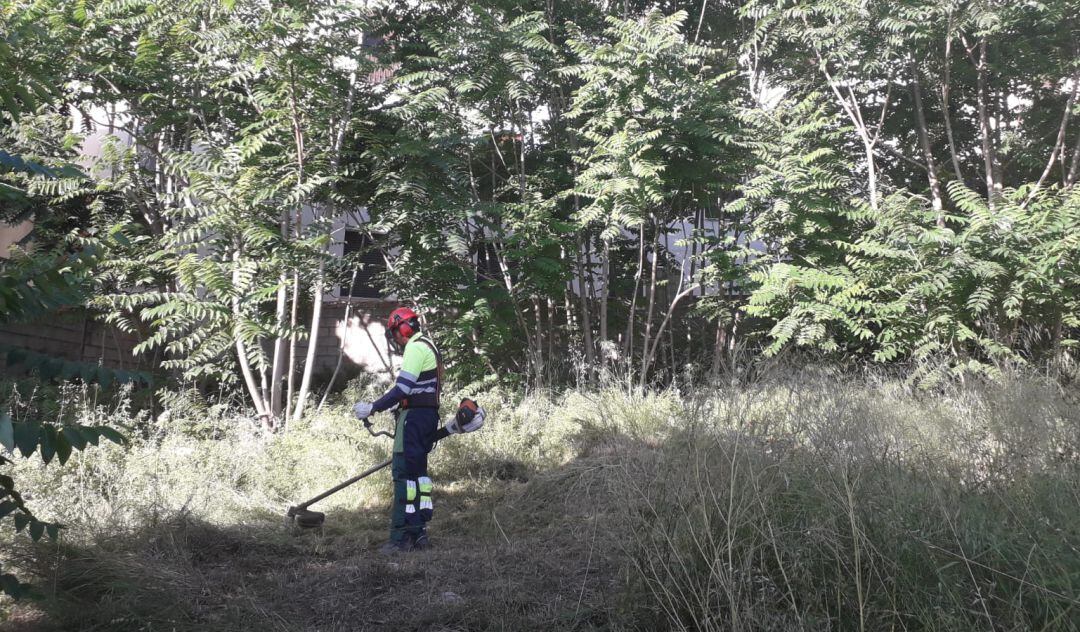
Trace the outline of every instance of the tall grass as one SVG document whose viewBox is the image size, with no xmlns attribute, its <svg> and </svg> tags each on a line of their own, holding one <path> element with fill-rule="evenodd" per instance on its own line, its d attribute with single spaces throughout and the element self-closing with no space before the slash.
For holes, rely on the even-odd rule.
<svg viewBox="0 0 1080 632">
<path fill-rule="evenodd" d="M 635 462 L 621 472 L 636 518 L 625 532 L 627 557 L 635 572 L 632 590 L 639 594 L 634 620 L 681 630 L 1077 630 L 1080 624 L 1080 412 L 1053 384 L 1016 379 L 931 395 L 910 393 L 897 382 L 869 380 L 852 383 L 838 376 L 804 374 L 708 395 L 687 412 L 693 422 L 676 429 L 653 460 Z"/>
<path fill-rule="evenodd" d="M 61 549 L 17 547 L 8 555 L 52 589 L 44 611 L 62 627 L 92 627 L 123 619 L 122 627 L 348 629 L 360 620 L 375 629 L 437 625 L 447 629 L 937 630 L 1080 630 L 1080 409 L 1058 385 L 1025 376 L 929 394 L 909 391 L 899 379 L 803 370 L 721 388 L 643 393 L 619 387 L 524 396 L 492 387 L 477 395 L 490 414 L 483 432 L 444 441 L 430 457 L 437 488 L 433 535 L 441 551 L 389 569 L 369 549 L 384 537 L 388 477 L 372 477 L 319 505 L 329 516 L 323 534 L 297 536 L 281 526 L 282 509 L 388 456 L 389 443 L 373 441 L 348 414 L 347 402 L 368 395 L 359 381 L 335 404 L 278 435 L 267 435 L 229 406 L 209 406 L 187 393 L 174 394 L 158 418 L 96 403 L 83 392 L 68 392 L 62 408 L 85 419 L 123 421 L 132 428 L 133 445 L 95 447 L 62 469 L 23 459 L 16 473 L 39 513 L 68 523 Z M 434 610 L 386 617 L 385 605 L 413 594 L 431 595 Z M 357 601 L 342 586 L 376 586 Z M 290 569 L 313 567 L 321 580 Z"/>
</svg>

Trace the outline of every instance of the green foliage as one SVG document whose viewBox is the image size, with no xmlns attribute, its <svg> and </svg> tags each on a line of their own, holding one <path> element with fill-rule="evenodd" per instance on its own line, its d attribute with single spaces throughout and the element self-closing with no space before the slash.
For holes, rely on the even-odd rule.
<svg viewBox="0 0 1080 632">
<path fill-rule="evenodd" d="M 773 353 L 789 344 L 815 346 L 826 350 L 861 349 L 880 362 L 914 362 L 912 378 L 926 385 L 968 373 L 997 375 L 1002 365 L 1071 361 L 1077 334 L 1076 305 L 1080 276 L 1074 263 L 1080 256 L 1076 234 L 1080 234 L 1079 199 L 1075 191 L 1040 192 L 1031 200 L 1029 188 L 1006 191 L 995 213 L 990 213 L 983 198 L 955 182 L 948 190 L 961 215 L 949 217 L 949 227 L 941 228 L 926 201 L 899 194 L 886 200 L 880 213 L 864 217 L 854 242 L 835 242 L 844 259 L 826 264 L 794 260 L 766 267 L 757 277 L 761 284 L 752 297 L 748 310 L 754 315 L 783 314 L 770 333 Z"/>
<path fill-rule="evenodd" d="M 435 13 L 407 26 L 416 39 L 396 51 L 398 70 L 390 83 L 395 105 L 388 109 L 382 132 L 372 137 L 366 154 L 374 187 L 370 207 L 375 230 L 386 234 L 385 248 L 399 253 L 385 280 L 389 292 L 425 307 L 438 338 L 465 380 L 481 376 L 491 362 L 534 375 L 539 369 L 535 360 L 537 340 L 525 313 L 564 289 L 567 276 L 564 248 L 572 228 L 567 208 L 555 198 L 565 181 L 564 158 L 546 123 L 532 119 L 537 108 L 551 100 L 559 51 L 551 38 L 552 26 L 542 13 L 508 9 L 492 3 L 458 7 L 452 18 Z"/>
<path fill-rule="evenodd" d="M 620 360 L 645 384 L 711 362 L 715 375 L 735 349 L 750 344 L 770 355 L 792 346 L 829 351 L 836 358 L 907 364 L 923 382 L 1019 362 L 1072 366 L 1071 283 L 1067 234 L 1077 173 L 1075 2 L 1030 3 L 820 0 L 663 5 L 627 2 L 614 14 L 598 3 L 429 2 L 417 7 L 324 0 L 298 4 L 163 0 L 94 3 L 54 0 L 12 3 L 0 15 L 0 68 L 27 70 L 3 74 L 0 101 L 9 104 L 0 129 L 0 191 L 8 220 L 32 217 L 53 240 L 85 227 L 82 239 L 101 248 L 93 305 L 115 325 L 143 336 L 142 350 L 182 378 L 246 389 L 260 415 L 280 418 L 285 347 L 308 336 L 307 314 L 324 290 L 346 279 L 353 263 L 328 256 L 336 227 L 346 224 L 365 233 L 390 265 L 380 280 L 386 293 L 420 308 L 460 380 L 511 372 L 536 385 L 564 382 Z M 96 161 L 79 162 L 96 180 L 70 168 L 88 135 L 102 146 Z M 1021 227 L 1007 238 L 987 228 L 1004 221 Z"/>
<path fill-rule="evenodd" d="M 27 321 L 52 313 L 62 307 L 83 301 L 93 260 L 90 251 L 82 251 L 79 256 L 3 261 L 1 267 L 3 310 L 0 323 Z M 0 446 L 12 455 L 17 448 L 24 459 L 38 452 L 46 465 L 55 458 L 63 466 L 74 452 L 98 443 L 101 437 L 120 444 L 126 439 L 112 427 L 71 424 L 57 426 L 31 416 L 13 420 L 9 410 L 0 410 Z M 19 348 L 3 347 L 7 365 L 18 365 L 34 372 L 42 380 L 60 379 L 69 381 L 78 378 L 86 383 L 97 382 L 103 386 L 136 380 L 149 380 L 146 375 L 134 372 L 116 371 L 92 364 L 67 361 Z M 25 531 L 35 542 L 46 533 L 55 541 L 60 527 L 58 523 L 39 520 L 26 505 L 10 475 L 0 475 L 0 520 L 10 519 L 16 533 Z M 10 573 L 0 574 L 0 589 L 15 598 L 28 594 L 29 587 Z M 0 466 L 9 466 L 13 462 L 0 454 Z"/>
<path fill-rule="evenodd" d="M 641 19 L 622 20 L 611 16 L 601 41 L 577 30 L 568 44 L 578 60 L 560 72 L 581 82 L 567 116 L 581 124 L 575 132 L 582 137 L 581 154 L 575 157 L 582 169 L 575 181 L 575 193 L 588 201 L 574 216 L 584 228 L 599 222 L 601 239 L 611 240 L 628 228 L 639 226 L 652 214 L 684 211 L 703 201 L 692 197 L 698 191 L 708 191 L 712 179 L 717 177 L 725 161 L 724 140 L 731 137 L 734 122 L 724 85 L 731 77 L 720 64 L 724 63 L 719 51 L 689 43 L 682 28 L 686 13 L 667 16 L 654 10 Z"/>
<path fill-rule="evenodd" d="M 95 262 L 94 249 L 90 246 L 73 255 L 61 254 L 37 258 L 28 257 L 0 261 L 0 323 L 28 322 L 49 315 L 66 306 L 78 305 L 84 301 Z M 24 459 L 37 452 L 46 465 L 55 459 L 63 466 L 75 451 L 80 451 L 104 438 L 117 443 L 125 442 L 124 436 L 110 426 L 72 424 L 56 425 L 29 414 L 14 420 L 10 410 L 0 410 L 0 447 L 13 455 L 17 449 Z M 94 364 L 68 361 L 20 348 L 1 347 L 7 365 L 34 372 L 38 379 L 45 381 L 81 379 L 85 383 L 96 383 L 105 388 L 113 384 L 136 381 L 149 381 L 149 376 L 140 372 L 117 371 Z M 46 533 L 55 541 L 61 524 L 37 519 L 17 490 L 12 476 L 3 473 L 0 477 L 0 521 L 10 520 L 16 533 L 25 532 L 36 542 Z M 0 576 L 0 590 L 15 598 L 30 594 L 30 587 L 8 572 Z M 0 454 L 0 467 L 10 466 L 14 462 Z"/>
</svg>

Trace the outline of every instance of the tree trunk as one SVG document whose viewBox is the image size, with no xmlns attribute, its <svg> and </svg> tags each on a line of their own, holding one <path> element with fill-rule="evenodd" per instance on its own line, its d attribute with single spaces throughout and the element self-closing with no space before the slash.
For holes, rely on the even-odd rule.
<svg viewBox="0 0 1080 632">
<path fill-rule="evenodd" d="M 542 387 L 545 383 L 544 379 L 546 370 L 544 363 L 543 346 L 544 342 L 543 337 L 543 326 L 540 305 L 540 298 L 534 294 L 531 299 L 534 315 L 535 327 L 534 340 L 535 348 L 531 351 L 534 357 L 534 366 L 537 383 L 537 385 Z"/>
<path fill-rule="evenodd" d="M 648 295 L 648 306 L 646 311 L 645 328 L 643 343 L 641 367 L 641 373 L 639 377 L 639 385 L 643 389 L 647 379 L 646 375 L 648 363 L 651 359 L 650 346 L 657 282 L 657 274 L 659 263 L 659 255 L 658 248 L 660 231 L 658 222 L 654 220 L 655 233 L 652 242 L 652 258 L 651 274 Z"/>
<path fill-rule="evenodd" d="M 916 112 L 916 120 L 919 140 L 926 163 L 931 194 L 932 206 L 936 216 L 938 228 L 945 228 L 944 210 L 940 184 L 938 178 L 937 170 L 932 151 L 924 109 L 919 71 L 913 61 L 910 66 L 912 77 L 912 89 Z"/>
<path fill-rule="evenodd" d="M 548 296 L 546 300 L 546 309 L 548 325 L 547 340 L 547 351 L 549 359 L 553 364 L 556 358 L 555 347 L 555 340 L 557 333 L 557 323 L 556 325 L 557 314 L 554 299 Z M 559 370 L 557 366 L 554 366 L 551 371 Z"/>
<path fill-rule="evenodd" d="M 623 347 L 623 357 L 629 366 L 631 365 L 633 353 L 634 325 L 635 325 L 637 301 L 644 272 L 644 254 L 645 250 L 644 241 L 644 223 L 639 226 L 638 244 L 639 246 L 639 258 L 638 265 L 635 277 L 635 283 L 628 315 L 627 320 L 626 336 Z"/>
<path fill-rule="evenodd" d="M 293 279 L 287 378 L 287 390 L 284 419 L 289 419 L 293 400 L 296 365 L 296 351 L 300 276 L 298 269 L 294 268 Z M 290 89 L 289 93 L 297 172 L 296 188 L 298 193 L 302 190 L 305 173 L 305 139 L 296 95 L 295 74 L 290 67 Z M 293 230 L 295 242 L 299 241 L 303 234 L 303 201 L 298 197 Z"/>
<path fill-rule="evenodd" d="M 647 344 L 648 351 L 643 359 L 641 376 L 639 382 L 640 387 L 644 389 L 646 382 L 646 376 L 651 364 L 657 349 L 661 343 L 663 338 L 663 334 L 674 313 L 677 306 L 684 298 L 692 293 L 697 286 L 692 285 L 685 290 L 681 289 L 682 282 L 680 278 L 680 289 L 671 302 L 663 320 L 657 330 L 655 338 L 650 348 Z"/>
<path fill-rule="evenodd" d="M 299 275 L 298 270 L 294 270 L 293 276 L 291 304 L 289 345 L 286 381 L 287 385 L 284 419 L 290 419 L 292 410 L 295 381 L 296 366 L 297 336 L 299 293 Z"/>
<path fill-rule="evenodd" d="M 609 355 L 607 351 L 608 335 L 608 313 L 610 274 L 610 241 L 605 239 L 603 245 L 601 268 L 601 282 L 602 284 L 600 302 L 600 319 L 599 328 L 601 361 L 602 365 L 606 367 L 608 363 Z"/>
<path fill-rule="evenodd" d="M 264 425 L 268 423 L 266 406 L 260 394 L 253 375 L 247 355 L 246 346 L 241 335 L 234 330 L 234 338 L 238 361 L 249 394 L 258 414 L 262 419 Z M 241 251 L 237 247 L 233 252 L 233 271 L 232 275 L 233 295 L 231 300 L 234 320 L 234 328 L 238 325 L 241 318 L 240 295 L 239 289 L 240 277 L 239 263 Z"/>
<path fill-rule="evenodd" d="M 991 128 L 988 104 L 987 79 L 987 49 L 986 40 L 982 39 L 978 44 L 979 56 L 975 62 L 977 73 L 977 103 L 984 168 L 984 177 L 987 190 L 988 204 L 991 211 L 995 211 L 998 194 L 998 184 L 995 178 L 995 154 L 993 144 L 993 132 Z M 969 47 L 969 56 L 973 55 L 971 47 Z"/>
<path fill-rule="evenodd" d="M 1064 183 L 1066 187 L 1070 187 L 1076 182 L 1078 174 L 1080 176 L 1080 133 L 1078 133 L 1076 142 L 1073 150 L 1070 168 Z"/>
<path fill-rule="evenodd" d="M 292 418 L 299 421 L 303 414 L 309 389 L 315 361 L 321 320 L 323 301 L 325 262 L 320 261 L 314 286 L 313 307 L 310 330 L 303 374 L 297 399 L 295 412 Z"/>
<path fill-rule="evenodd" d="M 575 259 L 579 286 L 579 301 L 582 316 L 581 320 L 585 358 L 588 374 L 587 382 L 592 383 L 591 372 L 595 365 L 594 345 L 591 328 L 591 319 L 587 285 L 589 281 L 585 274 L 582 259 L 582 240 L 579 235 L 576 245 Z"/>
<path fill-rule="evenodd" d="M 868 190 L 871 208 L 876 211 L 879 207 L 876 162 L 874 155 L 874 150 L 881 131 L 890 102 L 891 88 L 891 76 L 888 90 L 882 106 L 879 126 L 875 133 L 871 134 L 869 128 L 865 123 L 859 103 L 852 88 L 847 86 L 848 97 L 843 95 L 840 83 L 835 80 L 829 71 L 826 63 L 819 51 L 816 51 L 819 63 L 829 86 L 841 107 L 848 116 L 864 145 L 864 151 L 867 163 L 868 175 Z"/>
<path fill-rule="evenodd" d="M 1058 158 L 1064 150 L 1067 130 L 1072 111 L 1075 105 L 1080 84 L 1080 74 L 1073 76 L 1073 87 L 1063 113 L 1057 136 L 1050 156 L 1046 166 L 1027 199 L 1025 205 L 1032 201 L 1050 174 Z"/>
<path fill-rule="evenodd" d="M 527 359 L 527 371 L 532 370 L 534 342 L 532 335 L 521 308 L 517 301 L 514 282 L 504 255 L 504 251 L 497 239 L 491 238 L 491 245 L 501 272 L 506 290 L 517 321 L 523 335 L 526 339 Z"/>
<path fill-rule="evenodd" d="M 564 310 L 566 314 L 566 327 L 571 330 L 577 327 L 577 319 L 572 308 L 572 301 L 570 297 L 573 292 L 573 281 L 571 277 L 564 286 L 563 291 L 563 296 Z M 568 269 L 574 265 L 569 260 L 564 246 L 560 246 L 560 260 L 563 266 Z"/>
<path fill-rule="evenodd" d="M 590 308 L 590 313 L 594 313 L 599 311 L 599 303 L 597 287 L 592 256 L 592 246 L 591 237 L 586 234 L 584 238 L 584 259 L 585 273 L 588 280 L 588 297 Z"/>
<path fill-rule="evenodd" d="M 279 279 L 279 288 L 277 294 L 275 313 L 275 322 L 279 332 L 275 340 L 271 376 L 271 404 L 269 413 L 272 418 L 279 418 L 282 413 L 282 386 L 285 364 L 286 339 L 280 335 L 280 330 L 284 329 L 288 295 L 287 277 L 282 273 Z"/>
<path fill-rule="evenodd" d="M 712 367 L 712 381 L 715 385 L 719 383 L 719 379 L 723 363 L 724 352 L 727 335 L 727 327 L 721 314 L 717 314 L 717 328 L 714 341 Z M 727 289 L 721 280 L 716 286 L 722 302 L 728 295 Z"/>
<path fill-rule="evenodd" d="M 875 211 L 879 209 L 876 164 L 874 153 L 874 143 L 864 139 L 864 151 L 867 163 L 868 175 L 868 189 L 870 200 L 870 206 Z"/>
<path fill-rule="evenodd" d="M 948 142 L 951 160 L 956 179 L 962 183 L 964 182 L 963 172 L 959 161 L 951 122 L 950 101 L 953 30 L 953 17 L 950 11 L 948 19 L 944 56 L 944 67 L 940 95 L 944 125 Z"/>
</svg>

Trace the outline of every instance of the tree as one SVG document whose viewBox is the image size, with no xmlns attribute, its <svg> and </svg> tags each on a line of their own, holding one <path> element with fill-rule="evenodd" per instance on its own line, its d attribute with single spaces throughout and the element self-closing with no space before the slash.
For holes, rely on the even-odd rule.
<svg viewBox="0 0 1080 632">
<path fill-rule="evenodd" d="M 100 165 L 111 173 L 107 182 L 125 203 L 115 220 L 127 219 L 138 246 L 109 265 L 113 292 L 99 302 L 112 310 L 112 323 L 148 333 L 140 349 L 165 352 L 164 365 L 186 377 L 233 381 L 238 369 L 253 406 L 269 427 L 288 416 L 300 417 L 309 392 L 322 295 L 334 270 L 327 253 L 332 221 L 346 211 L 334 189 L 351 167 L 344 157 L 361 122 L 352 114 L 369 108 L 378 95 L 369 77 L 377 62 L 364 44 L 368 14 L 353 3 L 328 2 L 287 5 L 140 2 L 75 10 L 75 19 L 88 34 L 70 73 L 89 86 L 68 96 L 89 121 L 99 109 L 122 111 L 115 121 L 93 121 L 127 135 L 131 144 L 115 141 Z M 297 342 L 306 332 L 300 320 L 302 306 L 312 304 L 307 359 L 301 364 Z M 65 14 L 69 7 L 59 2 L 55 14 Z"/>
<path fill-rule="evenodd" d="M 601 345 L 608 340 L 608 301 L 611 285 L 610 251 L 613 240 L 634 229 L 638 234 L 638 265 L 628 312 L 624 351 L 629 360 L 634 351 L 638 288 L 644 286 L 646 302 L 637 373 L 643 387 L 666 328 L 679 302 L 701 286 L 702 278 L 687 278 L 686 262 L 674 274 L 678 281 L 675 291 L 666 293 L 668 306 L 664 318 L 657 327 L 658 289 L 664 282 L 665 237 L 674 222 L 714 208 L 723 189 L 733 187 L 741 166 L 734 142 L 738 90 L 732 83 L 734 63 L 719 51 L 690 43 L 683 32 L 685 12 L 666 16 L 655 10 L 638 19 L 607 18 L 608 27 L 599 38 L 578 31 L 569 45 L 580 61 L 562 70 L 581 81 L 568 116 L 577 123 L 574 133 L 580 138 L 575 160 L 581 169 L 571 193 L 575 201 L 575 218 L 584 231 L 596 231 L 601 242 L 600 309 Z M 728 235 L 716 234 L 712 241 L 723 241 Z"/>
</svg>

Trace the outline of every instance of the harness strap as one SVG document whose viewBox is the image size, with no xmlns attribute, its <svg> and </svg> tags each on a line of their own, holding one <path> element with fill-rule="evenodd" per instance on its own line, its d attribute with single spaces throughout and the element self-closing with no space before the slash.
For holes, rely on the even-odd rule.
<svg viewBox="0 0 1080 632">
<path fill-rule="evenodd" d="M 444 376 L 444 367 L 442 357 L 440 352 L 431 340 L 422 334 L 418 341 L 422 342 L 428 346 L 436 357 L 437 365 L 436 369 L 437 373 L 436 394 L 436 401 L 441 403 L 441 388 Z"/>
</svg>

